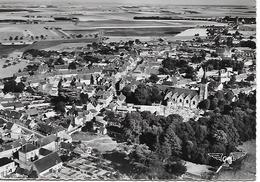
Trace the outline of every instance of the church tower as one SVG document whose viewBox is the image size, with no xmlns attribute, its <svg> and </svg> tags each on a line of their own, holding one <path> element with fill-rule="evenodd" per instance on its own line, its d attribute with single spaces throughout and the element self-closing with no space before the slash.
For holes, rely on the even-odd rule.
<svg viewBox="0 0 260 182">
<path fill-rule="evenodd" d="M 208 98 L 208 83 L 201 83 L 199 86 L 199 99 L 200 101 L 204 100 Z"/>
<path fill-rule="evenodd" d="M 204 72 L 203 77 L 201 79 L 201 83 L 205 83 L 203 84 L 207 83 L 208 79 L 206 74 L 207 70 L 206 66 L 204 69 L 203 67 Z"/>
<path fill-rule="evenodd" d="M 208 68 L 204 68 L 204 74 L 201 80 L 201 82 L 199 86 L 199 100 L 201 101 L 207 99 L 208 95 L 208 80 L 206 75 L 207 69 Z"/>
</svg>

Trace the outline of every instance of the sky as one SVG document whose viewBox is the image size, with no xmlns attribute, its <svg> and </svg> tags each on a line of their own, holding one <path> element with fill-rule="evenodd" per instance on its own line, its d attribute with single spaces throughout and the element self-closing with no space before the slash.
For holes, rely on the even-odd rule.
<svg viewBox="0 0 260 182">
<path fill-rule="evenodd" d="M 90 4 L 96 3 L 102 5 L 102 3 L 106 3 L 118 5 L 119 4 L 142 5 L 140 4 L 159 4 L 168 5 L 166 4 L 173 5 L 223 5 L 242 5 L 255 6 L 256 2 L 256 0 L 0 0 L 0 4 L 5 4 L 5 3 L 9 4 L 14 3 L 14 4 L 18 3 L 33 4 L 57 4 L 62 3 L 60 4 L 69 3 L 74 4 L 74 3 L 78 4 L 82 3 L 83 4 L 92 3 Z"/>
</svg>

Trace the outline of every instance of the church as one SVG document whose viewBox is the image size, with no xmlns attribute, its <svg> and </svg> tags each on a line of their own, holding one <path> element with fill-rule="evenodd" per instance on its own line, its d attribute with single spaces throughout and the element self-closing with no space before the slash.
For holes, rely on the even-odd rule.
<svg viewBox="0 0 260 182">
<path fill-rule="evenodd" d="M 206 74 L 206 69 L 204 69 L 204 73 L 200 83 L 198 85 L 199 88 L 197 90 L 193 89 L 183 88 L 172 87 L 167 89 L 164 99 L 166 102 L 168 107 L 173 109 L 176 108 L 185 108 L 196 109 L 199 103 L 200 102 L 208 98 L 208 85 L 209 83 Z"/>
<path fill-rule="evenodd" d="M 181 107 L 185 108 L 196 109 L 199 103 L 200 102 L 208 97 L 208 83 L 203 83 L 199 84 L 199 90 L 195 90 L 180 88 L 173 87 L 168 89 L 164 98 L 164 99 L 167 103 L 167 106 L 170 108 L 178 108 L 176 107 L 183 108 Z"/>
</svg>

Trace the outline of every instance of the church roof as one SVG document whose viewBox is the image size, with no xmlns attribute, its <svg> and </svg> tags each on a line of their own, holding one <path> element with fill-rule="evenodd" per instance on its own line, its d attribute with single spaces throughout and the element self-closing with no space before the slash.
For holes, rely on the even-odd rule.
<svg viewBox="0 0 260 182">
<path fill-rule="evenodd" d="M 173 88 L 169 88 L 167 92 L 167 93 L 172 92 L 172 96 L 173 95 L 176 93 L 177 93 L 177 96 L 184 95 L 184 98 L 190 95 L 192 99 L 193 97 L 198 95 L 198 91 L 189 89 L 181 88 L 171 87 Z"/>
</svg>

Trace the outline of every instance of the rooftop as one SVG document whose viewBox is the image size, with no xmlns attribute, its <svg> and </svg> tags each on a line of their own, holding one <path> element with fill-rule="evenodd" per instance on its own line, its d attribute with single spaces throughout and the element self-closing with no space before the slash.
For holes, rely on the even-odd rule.
<svg viewBox="0 0 260 182">
<path fill-rule="evenodd" d="M 21 149 L 18 151 L 25 153 L 27 153 L 36 149 L 38 148 L 34 145 L 29 143 L 24 145 L 23 145 Z"/>
<path fill-rule="evenodd" d="M 40 155 L 45 156 L 49 155 L 49 154 L 53 152 L 44 148 L 40 148 L 39 153 Z"/>
<path fill-rule="evenodd" d="M 38 174 L 44 171 L 49 169 L 54 166 L 62 162 L 59 156 L 56 152 L 54 152 L 40 159 L 35 161 L 34 164 L 35 167 L 38 173 Z"/>
<path fill-rule="evenodd" d="M 196 96 L 197 94 L 198 96 L 198 92 L 195 90 L 187 89 L 183 88 L 179 88 L 174 87 L 170 88 L 169 88 L 168 94 L 170 92 L 172 92 L 172 94 L 178 93 L 177 94 L 178 96 L 184 94 L 184 98 L 185 97 L 189 95 L 192 97 Z"/>
<path fill-rule="evenodd" d="M 14 161 L 6 157 L 2 157 L 4 158 L 0 158 L 0 167 L 5 166 L 5 165 L 10 163 Z"/>
</svg>

